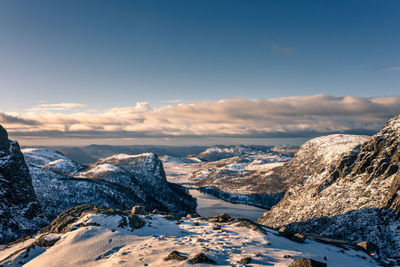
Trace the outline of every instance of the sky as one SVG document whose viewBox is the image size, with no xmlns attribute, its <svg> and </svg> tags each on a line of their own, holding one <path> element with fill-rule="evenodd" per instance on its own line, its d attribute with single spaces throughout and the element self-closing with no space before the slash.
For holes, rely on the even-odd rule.
<svg viewBox="0 0 400 267">
<path fill-rule="evenodd" d="M 283 139 L 286 143 L 332 133 L 373 134 L 389 118 L 400 112 L 400 1 L 256 1 L 215 0 L 211 1 L 136 1 L 116 0 L 112 1 L 90 0 L 81 1 L 1 0 L 0 5 L 0 124 L 7 128 L 11 137 L 27 145 L 65 144 L 80 145 L 95 143 L 123 144 L 142 143 L 184 145 L 214 143 L 263 143 L 272 138 Z"/>
</svg>

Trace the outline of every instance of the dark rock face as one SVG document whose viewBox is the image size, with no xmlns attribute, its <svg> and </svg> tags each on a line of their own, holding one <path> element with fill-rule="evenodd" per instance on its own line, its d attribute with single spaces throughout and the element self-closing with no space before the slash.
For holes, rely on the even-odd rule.
<svg viewBox="0 0 400 267">
<path fill-rule="evenodd" d="M 356 243 L 366 241 L 377 245 L 382 256 L 391 257 L 400 257 L 400 238 L 398 234 L 400 227 L 399 217 L 400 197 L 400 174 L 398 165 L 400 161 L 400 114 L 387 122 L 381 131 L 360 145 L 355 147 L 329 164 L 316 168 L 310 169 L 306 176 L 302 177 L 304 166 L 294 166 L 287 172 L 297 173 L 297 182 L 290 186 L 283 199 L 259 219 L 260 223 L 273 227 L 279 227 L 284 225 L 296 232 L 311 233 L 331 238 L 342 239 Z M 306 154 L 307 150 L 302 148 L 298 150 Z"/>
<path fill-rule="evenodd" d="M 32 181 L 26 164 L 23 155 L 17 142 L 8 140 L 8 134 L 4 128 L 0 125 L 0 243 L 4 243 L 31 233 L 39 228 L 33 226 L 39 222 L 32 220 L 40 211 L 40 206 L 32 185 Z"/>
</svg>

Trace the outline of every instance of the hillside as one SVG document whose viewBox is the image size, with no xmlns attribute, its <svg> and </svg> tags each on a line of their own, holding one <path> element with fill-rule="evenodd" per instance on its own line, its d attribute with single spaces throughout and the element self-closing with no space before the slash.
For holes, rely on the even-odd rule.
<svg viewBox="0 0 400 267">
<path fill-rule="evenodd" d="M 317 145 L 317 151 L 322 146 L 326 148 L 322 153 L 314 153 L 312 142 L 302 146 L 292 161 L 300 164 L 291 164 L 286 171 L 294 174 L 294 181 L 281 201 L 259 219 L 260 223 L 273 227 L 278 227 L 285 225 L 294 230 L 307 233 L 312 233 L 328 237 L 348 240 L 353 242 L 368 241 L 378 246 L 382 256 L 395 258 L 400 256 L 400 225 L 399 221 L 400 201 L 399 191 L 400 187 L 400 177 L 398 167 L 399 160 L 400 128 L 400 115 L 388 121 L 380 132 L 356 147 L 349 146 L 340 148 L 340 151 L 348 151 L 339 157 L 332 157 L 328 152 L 334 150 L 331 142 L 322 142 Z M 318 164 L 311 165 L 308 159 L 311 155 Z"/>
</svg>

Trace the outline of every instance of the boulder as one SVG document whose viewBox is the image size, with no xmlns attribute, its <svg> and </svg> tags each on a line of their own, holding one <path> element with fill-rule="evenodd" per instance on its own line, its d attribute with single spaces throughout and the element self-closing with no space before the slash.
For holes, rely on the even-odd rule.
<svg viewBox="0 0 400 267">
<path fill-rule="evenodd" d="M 288 266 L 291 267 L 326 267 L 327 265 L 328 264 L 324 263 L 308 258 L 297 258 L 292 261 L 292 263 Z"/>
<path fill-rule="evenodd" d="M 251 262 L 252 258 L 250 257 L 245 257 L 241 259 L 240 258 L 240 262 L 244 264 L 249 264 Z"/>
<path fill-rule="evenodd" d="M 175 250 L 173 250 L 170 254 L 163 259 L 166 261 L 172 260 L 183 261 L 187 259 L 187 257 L 183 255 L 181 255 L 181 253 Z"/>
<path fill-rule="evenodd" d="M 131 214 L 144 215 L 148 214 L 147 213 L 145 207 L 146 206 L 134 206 L 131 211 Z"/>
<path fill-rule="evenodd" d="M 357 247 L 358 246 L 363 249 L 363 250 L 369 254 L 375 254 L 373 253 L 379 254 L 379 247 L 374 244 L 374 243 L 366 241 L 361 242 L 357 243 Z"/>
<path fill-rule="evenodd" d="M 198 253 L 200 254 L 196 254 L 192 259 L 191 257 L 190 262 L 195 263 L 205 263 L 216 264 L 216 262 L 208 257 L 203 253 Z"/>
</svg>

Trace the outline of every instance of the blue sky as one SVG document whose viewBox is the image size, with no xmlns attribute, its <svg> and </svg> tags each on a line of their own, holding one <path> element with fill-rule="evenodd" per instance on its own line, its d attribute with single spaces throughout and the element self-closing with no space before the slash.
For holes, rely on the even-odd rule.
<svg viewBox="0 0 400 267">
<path fill-rule="evenodd" d="M 40 105 L 50 105 L 64 103 L 77 103 L 85 105 L 85 112 L 104 110 L 120 107 L 134 107 L 137 102 L 146 102 L 153 108 L 163 107 L 169 103 L 192 103 L 236 98 L 263 99 L 322 94 L 338 97 L 343 96 L 374 97 L 397 96 L 400 90 L 400 1 L 173 1 L 14 1 L 2 0 L 0 4 L 0 91 L 2 98 L 0 112 L 14 116 L 24 117 L 29 110 Z"/>
</svg>

